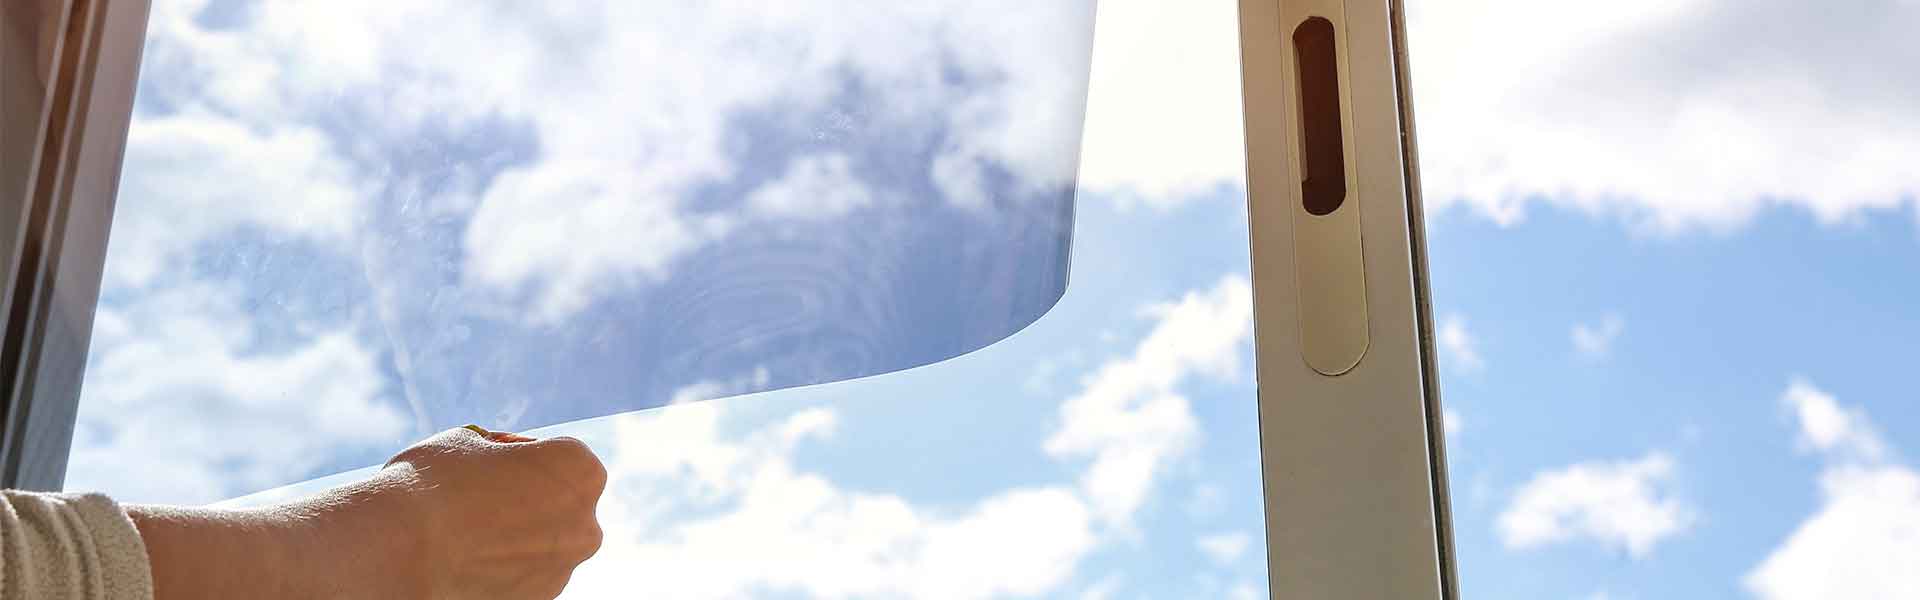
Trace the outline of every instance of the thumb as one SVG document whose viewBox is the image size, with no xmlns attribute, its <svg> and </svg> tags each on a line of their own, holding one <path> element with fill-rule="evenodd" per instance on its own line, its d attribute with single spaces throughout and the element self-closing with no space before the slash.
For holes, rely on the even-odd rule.
<svg viewBox="0 0 1920 600">
<path fill-rule="evenodd" d="M 476 425 L 470 424 L 460 427 L 472 432 L 489 441 L 497 443 L 520 443 L 537 441 L 534 438 L 509 432 L 497 431 L 491 431 Z"/>
</svg>

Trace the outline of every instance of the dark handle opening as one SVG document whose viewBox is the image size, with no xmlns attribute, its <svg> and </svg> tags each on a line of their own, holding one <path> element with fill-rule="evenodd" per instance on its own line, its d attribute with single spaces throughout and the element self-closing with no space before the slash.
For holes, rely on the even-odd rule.
<svg viewBox="0 0 1920 600">
<path fill-rule="evenodd" d="M 1302 157 L 1300 161 L 1305 171 L 1301 185 L 1304 208 L 1312 215 L 1324 216 L 1340 209 L 1347 194 L 1335 28 L 1330 20 L 1318 16 L 1309 18 L 1297 27 L 1292 34 L 1299 78 L 1299 96 Z"/>
</svg>

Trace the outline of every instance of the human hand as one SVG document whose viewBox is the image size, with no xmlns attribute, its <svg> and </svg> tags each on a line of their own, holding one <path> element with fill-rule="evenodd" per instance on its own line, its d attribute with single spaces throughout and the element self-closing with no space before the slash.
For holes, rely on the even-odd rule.
<svg viewBox="0 0 1920 600">
<path fill-rule="evenodd" d="M 413 581 L 425 598 L 552 599 L 562 591 L 576 566 L 594 554 L 601 544 L 601 532 L 594 510 L 606 483 L 606 469 L 583 442 L 567 437 L 536 439 L 500 432 L 481 433 L 463 428 L 445 431 L 400 452 L 382 469 L 374 495 L 387 496 L 371 502 L 397 511 L 414 541 L 420 579 Z"/>
<path fill-rule="evenodd" d="M 288 600 L 351 598 L 550 600 L 563 590 L 574 568 L 597 551 L 602 537 L 594 512 L 606 480 L 605 469 L 584 444 L 571 438 L 534 439 L 512 434 L 453 429 L 406 448 L 371 478 L 291 502 L 251 510 L 134 505 L 126 507 L 147 548 L 156 600 L 211 598 L 274 598 Z"/>
</svg>

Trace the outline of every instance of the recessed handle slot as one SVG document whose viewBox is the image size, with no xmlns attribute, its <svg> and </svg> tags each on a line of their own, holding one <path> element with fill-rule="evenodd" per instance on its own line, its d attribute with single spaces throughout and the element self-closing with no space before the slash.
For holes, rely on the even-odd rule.
<svg viewBox="0 0 1920 600">
<path fill-rule="evenodd" d="M 1308 213 L 1319 217 L 1330 214 L 1342 207 L 1347 195 L 1347 179 L 1342 127 L 1339 77 L 1335 26 L 1330 20 L 1317 16 L 1308 18 L 1295 29 L 1292 35 L 1297 65 L 1303 176 L 1301 183 L 1303 206 Z"/>
<path fill-rule="evenodd" d="M 1361 173 L 1348 123 L 1358 123 L 1353 113 L 1352 83 L 1347 74 L 1344 0 L 1285 0 L 1281 44 L 1293 56 L 1281 63 L 1291 88 L 1286 94 L 1297 122 L 1274 132 L 1285 138 L 1294 154 L 1288 164 L 1292 179 L 1299 181 L 1300 197 L 1288 208 L 1292 215 L 1302 355 L 1309 367 L 1325 376 L 1342 376 L 1356 367 L 1366 353 L 1370 342 L 1361 218 L 1366 198 Z"/>
</svg>

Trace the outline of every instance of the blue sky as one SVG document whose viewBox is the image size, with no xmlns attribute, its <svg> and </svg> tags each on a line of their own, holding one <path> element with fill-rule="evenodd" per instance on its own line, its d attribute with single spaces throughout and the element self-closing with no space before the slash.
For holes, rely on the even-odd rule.
<svg viewBox="0 0 1920 600">
<path fill-rule="evenodd" d="M 1447 404 L 1463 421 L 1450 446 L 1464 571 L 1475 597 L 1575 597 L 1581 589 L 1609 590 L 1615 597 L 1740 597 L 1740 579 L 1822 505 L 1818 481 L 1830 460 L 1807 447 L 1783 396 L 1795 380 L 1804 382 L 1867 414 L 1895 455 L 1918 434 L 1911 390 L 1904 389 L 1912 342 L 1920 332 L 1908 302 L 1916 276 L 1913 225 L 1900 217 L 1840 228 L 1819 227 L 1787 211 L 1766 215 L 1738 234 L 1684 238 L 1638 236 L 1609 224 L 1555 211 L 1531 216 L 1526 226 L 1506 229 L 1453 214 L 1436 218 L 1432 251 L 1438 311 L 1466 323 L 1481 365 L 1467 369 L 1451 356 L 1445 374 Z M 1541 472 L 1593 461 L 1639 461 L 1650 455 L 1666 456 L 1673 466 L 1651 497 L 1674 501 L 1687 518 L 1636 557 L 1618 535 L 1597 535 L 1606 542 L 1545 544 L 1527 552 L 1511 552 L 1496 526 L 1514 486 Z M 1603 353 L 1582 352 L 1572 330 L 1583 324 L 1599 330 L 1610 315 L 1622 323 Z"/>
<path fill-rule="evenodd" d="M 1074 65 L 1021 59 L 1076 44 L 1021 29 L 1077 12 L 863 13 L 892 32 L 950 22 L 944 38 L 902 35 L 744 53 L 637 14 L 454 12 L 435 37 L 408 37 L 436 3 L 320 10 L 160 1 L 83 402 L 69 484 L 138 501 L 208 502 L 376 462 L 437 418 L 509 423 L 541 413 L 512 397 L 608 398 L 665 408 L 544 428 L 589 440 L 614 475 L 601 511 L 608 547 L 580 570 L 568 597 L 842 597 L 1253 598 L 1265 590 L 1232 2 L 1101 1 L 1072 225 L 1071 274 L 1057 305 L 1013 336 L 970 354 L 902 372 L 793 390 L 757 391 L 835 377 L 834 326 L 806 329 L 780 348 L 684 354 L 669 377 L 634 376 L 631 318 L 642 300 L 743 248 L 775 253 L 848 231 L 893 244 L 925 243 L 925 235 L 883 236 L 888 195 L 844 191 L 892 188 L 936 223 L 968 223 L 945 214 L 1059 214 L 1046 200 L 1073 138 L 1059 112 L 996 108 L 1068 105 L 1054 75 Z M 1920 414 L 1906 380 L 1920 326 L 1910 301 L 1920 289 L 1920 178 L 1904 166 L 1920 155 L 1920 82 L 1857 58 L 1920 56 L 1893 24 L 1920 20 L 1913 2 L 1864 1 L 1825 7 L 1715 0 L 1563 4 L 1500 0 L 1430 1 L 1409 7 L 1462 580 L 1467 598 L 1846 598 L 1920 595 L 1920 475 L 1911 458 Z M 755 72 L 799 60 L 790 89 L 666 68 L 624 88 L 536 94 L 668 47 Z M 899 85 L 892 101 L 955 119 L 897 139 L 787 123 L 899 123 L 834 82 L 850 71 Z M 1057 230 L 934 226 L 959 243 L 1005 234 L 1031 240 L 1004 264 L 1057 291 Z M 1057 83 L 994 93 L 917 78 L 914 61 L 941 53 L 990 81 Z M 770 15 L 766 24 L 838 23 L 831 1 Z M 877 366 L 951 352 L 951 340 L 860 361 Z M 1807 52 L 1774 53 L 1756 32 L 1795 33 Z M 541 100 L 597 117 L 593 128 L 535 110 Z M 830 287 L 796 276 L 783 289 L 836 302 Z M 761 324 L 765 308 L 743 299 L 732 319 Z M 332 483 L 334 477 L 242 500 L 255 503 Z M 691 23 L 753 4 L 714 3 Z M 764 247 L 738 241 L 739 231 L 772 232 Z M 907 283 L 964 281 L 910 270 Z M 608 22 L 633 35 L 594 36 Z M 815 156 L 817 146 L 869 149 Z"/>
</svg>

